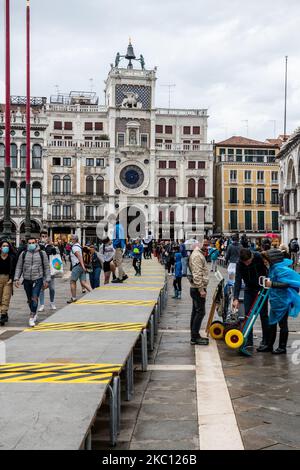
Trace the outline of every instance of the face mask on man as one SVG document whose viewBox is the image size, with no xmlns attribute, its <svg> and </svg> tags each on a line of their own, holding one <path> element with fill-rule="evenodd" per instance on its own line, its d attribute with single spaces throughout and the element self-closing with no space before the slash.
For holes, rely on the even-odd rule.
<svg viewBox="0 0 300 470">
<path fill-rule="evenodd" d="M 32 252 L 35 251 L 36 247 L 36 244 L 32 243 L 30 244 L 28 244 L 28 250 Z"/>
<path fill-rule="evenodd" d="M 2 253 L 4 254 L 8 254 L 9 252 L 9 247 L 5 246 L 3 247 L 2 248 Z"/>
</svg>

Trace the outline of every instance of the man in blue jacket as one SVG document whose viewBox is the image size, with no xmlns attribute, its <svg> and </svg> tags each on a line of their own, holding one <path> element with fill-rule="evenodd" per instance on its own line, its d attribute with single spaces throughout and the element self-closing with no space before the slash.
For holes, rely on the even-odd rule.
<svg viewBox="0 0 300 470">
<path fill-rule="evenodd" d="M 113 247 L 115 250 L 115 255 L 114 262 L 118 270 L 118 278 L 114 279 L 111 283 L 121 283 L 127 279 L 128 277 L 125 272 L 122 266 L 123 262 L 123 253 L 126 246 L 125 234 L 124 229 L 121 223 L 117 220 L 114 232 Z"/>
</svg>

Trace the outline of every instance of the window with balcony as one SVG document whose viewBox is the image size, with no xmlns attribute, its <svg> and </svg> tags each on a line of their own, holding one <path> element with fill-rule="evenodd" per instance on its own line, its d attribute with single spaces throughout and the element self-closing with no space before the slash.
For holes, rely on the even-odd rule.
<svg viewBox="0 0 300 470">
<path fill-rule="evenodd" d="M 159 169 L 166 169 L 167 167 L 167 162 L 165 161 L 160 160 L 159 163 Z"/>
<path fill-rule="evenodd" d="M 237 182 L 237 170 L 230 170 L 230 182 Z"/>
<path fill-rule="evenodd" d="M 198 169 L 205 169 L 206 167 L 205 161 L 198 161 Z"/>
<path fill-rule="evenodd" d="M 64 195 L 68 195 L 71 194 L 71 177 L 68 175 L 67 175 L 63 177 L 63 193 Z"/>
<path fill-rule="evenodd" d="M 194 161 L 188 161 L 188 169 L 196 169 L 196 162 Z"/>
<path fill-rule="evenodd" d="M 237 194 L 237 188 L 230 188 L 230 196 L 229 203 L 232 204 L 236 204 L 238 203 Z"/>
<path fill-rule="evenodd" d="M 74 130 L 73 129 L 73 127 L 72 122 L 65 122 L 64 125 L 64 129 L 70 131 Z"/>
<path fill-rule="evenodd" d="M 26 167 L 26 144 L 22 144 L 20 147 L 20 165 L 21 169 L 25 169 Z"/>
<path fill-rule="evenodd" d="M 193 126 L 193 135 L 200 135 L 200 126 Z"/>
<path fill-rule="evenodd" d="M 3 207 L 4 205 L 4 182 L 2 181 L 0 181 L 0 206 Z"/>
<path fill-rule="evenodd" d="M 61 158 L 57 157 L 56 157 L 54 159 L 53 157 L 52 164 L 54 166 L 61 166 Z"/>
<path fill-rule="evenodd" d="M 92 176 L 88 176 L 86 179 L 86 195 L 93 195 L 94 193 L 94 181 Z"/>
<path fill-rule="evenodd" d="M 174 178 L 170 178 L 172 179 L 169 179 L 169 189 L 168 193 L 169 197 L 176 197 L 176 180 Z"/>
<path fill-rule="evenodd" d="M 94 159 L 92 158 L 86 158 L 86 166 L 89 167 L 94 166 Z"/>
<path fill-rule="evenodd" d="M 147 148 L 148 146 L 148 134 L 141 134 L 141 145 L 143 148 Z"/>
<path fill-rule="evenodd" d="M 102 131 L 103 129 L 103 122 L 95 122 L 95 131 Z"/>
<path fill-rule="evenodd" d="M 11 168 L 15 169 L 16 168 L 18 167 L 17 162 L 17 156 L 18 152 L 17 145 L 13 143 L 10 146 L 10 150 L 11 156 L 10 154 L 11 160 Z"/>
<path fill-rule="evenodd" d="M 17 207 L 17 183 L 13 181 L 11 182 L 10 195 L 10 203 L 11 207 Z"/>
<path fill-rule="evenodd" d="M 159 181 L 159 197 L 166 197 L 166 179 L 164 178 L 160 178 Z"/>
<path fill-rule="evenodd" d="M 54 130 L 62 130 L 62 122 L 60 121 L 54 121 Z"/>
<path fill-rule="evenodd" d="M 42 165 L 42 147 L 38 144 L 34 144 L 32 150 L 32 168 L 35 169 L 41 169 Z"/>
<path fill-rule="evenodd" d="M 169 161 L 169 169 L 176 169 L 176 166 L 177 162 L 175 161 Z"/>
<path fill-rule="evenodd" d="M 165 134 L 172 134 L 173 132 L 173 126 L 167 125 L 165 127 Z"/>
<path fill-rule="evenodd" d="M 102 158 L 96 158 L 96 167 L 104 167 L 104 159 Z"/>
<path fill-rule="evenodd" d="M 64 205 L 63 208 L 63 218 L 66 219 L 71 219 L 72 215 L 72 206 L 70 205 Z"/>
<path fill-rule="evenodd" d="M 263 189 L 258 189 L 257 192 L 257 204 L 265 204 L 265 190 Z"/>
<path fill-rule="evenodd" d="M 251 183 L 251 170 L 246 170 L 244 173 L 244 177 L 245 183 Z"/>
<path fill-rule="evenodd" d="M 52 208 L 52 218 L 55 220 L 59 220 L 61 217 L 61 205 L 53 205 Z"/>
<path fill-rule="evenodd" d="M 104 181 L 103 177 L 99 176 L 98 176 L 96 180 L 96 195 L 101 196 L 105 195 L 104 194 Z"/>
<path fill-rule="evenodd" d="M 67 157 L 64 157 L 63 160 L 63 166 L 71 167 L 71 158 Z"/>
<path fill-rule="evenodd" d="M 257 213 L 258 227 L 258 231 L 264 231 L 265 229 L 265 215 L 264 211 L 258 211 Z"/>
<path fill-rule="evenodd" d="M 156 125 L 156 126 L 155 130 L 156 128 L 156 133 L 158 134 L 162 134 L 163 132 L 163 125 Z"/>
<path fill-rule="evenodd" d="M 84 129 L 86 131 L 93 131 L 93 123 L 91 122 L 85 122 Z"/>
<path fill-rule="evenodd" d="M 264 184 L 264 171 L 257 171 L 257 183 Z"/>
<path fill-rule="evenodd" d="M 20 206 L 22 207 L 26 207 L 26 183 L 24 180 L 20 185 Z"/>
<path fill-rule="evenodd" d="M 196 187 L 195 180 L 193 179 L 189 179 L 188 182 L 188 197 L 196 197 Z"/>
<path fill-rule="evenodd" d="M 41 188 L 41 184 L 37 182 L 34 182 L 32 186 L 32 207 L 41 207 L 41 194 L 42 190 Z"/>
<path fill-rule="evenodd" d="M 53 194 L 60 194 L 61 192 L 61 180 L 59 175 L 54 175 L 52 182 L 52 190 Z"/>
<path fill-rule="evenodd" d="M 235 210 L 231 210 L 230 213 L 230 230 L 237 230 L 238 226 L 237 221 L 237 211 Z"/>
<path fill-rule="evenodd" d="M 273 184 L 278 184 L 278 172 L 276 171 L 272 171 L 271 176 L 272 185 Z"/>
<path fill-rule="evenodd" d="M 125 144 L 125 133 L 118 133 L 117 136 L 117 144 L 119 147 L 123 147 Z"/>
<path fill-rule="evenodd" d="M 205 197 L 205 180 L 203 179 L 199 179 L 198 184 L 198 197 Z"/>
<path fill-rule="evenodd" d="M 94 206 L 86 206 L 86 220 L 93 220 L 94 218 Z"/>
<path fill-rule="evenodd" d="M 1 143 L 0 144 L 0 168 L 4 168 L 5 158 L 5 145 Z"/>
<path fill-rule="evenodd" d="M 183 129 L 183 134 L 186 135 L 190 135 L 191 133 L 191 127 L 189 126 L 184 126 Z"/>
<path fill-rule="evenodd" d="M 244 203 L 247 204 L 252 204 L 252 189 L 250 188 L 245 188 L 244 191 Z"/>
<path fill-rule="evenodd" d="M 272 211 L 272 231 L 279 231 L 279 212 L 277 211 Z"/>
<path fill-rule="evenodd" d="M 250 231 L 252 230 L 252 211 L 245 211 L 245 230 Z"/>
<path fill-rule="evenodd" d="M 278 189 L 272 189 L 271 192 L 271 204 L 277 205 L 278 203 L 279 205 L 279 193 Z"/>
<path fill-rule="evenodd" d="M 243 158 L 242 151 L 242 149 L 236 149 L 236 161 L 238 162 L 242 162 Z"/>
</svg>

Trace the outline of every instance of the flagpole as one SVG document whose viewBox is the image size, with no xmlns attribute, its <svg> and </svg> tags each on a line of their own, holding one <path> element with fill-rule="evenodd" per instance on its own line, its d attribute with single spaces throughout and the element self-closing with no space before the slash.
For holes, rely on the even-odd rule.
<svg viewBox="0 0 300 470">
<path fill-rule="evenodd" d="M 25 237 L 29 238 L 31 234 L 31 143 L 30 134 L 31 130 L 30 125 L 30 0 L 26 0 L 27 3 L 26 8 L 26 205 L 25 228 Z"/>
<path fill-rule="evenodd" d="M 285 94 L 284 113 L 284 141 L 288 140 L 287 139 L 287 128 L 286 130 L 287 124 L 287 82 L 288 64 L 288 56 L 285 56 Z"/>
<path fill-rule="evenodd" d="M 10 150 L 11 119 L 10 83 L 10 0 L 5 0 L 5 102 L 5 169 L 4 192 L 4 210 L 3 233 L 3 237 L 10 239 L 11 237 L 11 221 L 10 198 L 11 165 Z"/>
</svg>

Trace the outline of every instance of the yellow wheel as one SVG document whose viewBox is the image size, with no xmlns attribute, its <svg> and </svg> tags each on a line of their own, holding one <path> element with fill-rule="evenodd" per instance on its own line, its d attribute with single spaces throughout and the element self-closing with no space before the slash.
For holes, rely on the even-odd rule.
<svg viewBox="0 0 300 470">
<path fill-rule="evenodd" d="M 242 332 L 240 330 L 236 329 L 230 329 L 225 335 L 225 342 L 228 347 L 232 349 L 237 349 L 241 347 L 244 341 L 244 337 Z"/>
<path fill-rule="evenodd" d="M 209 331 L 210 335 L 213 339 L 218 340 L 223 338 L 224 330 L 224 325 L 220 322 L 216 321 L 214 322 L 213 322 L 209 329 Z"/>
</svg>

